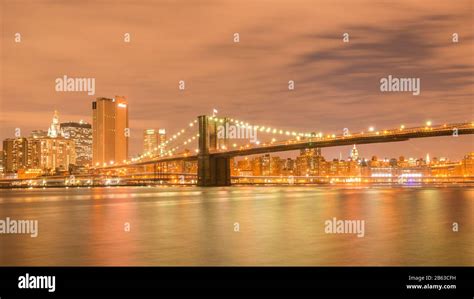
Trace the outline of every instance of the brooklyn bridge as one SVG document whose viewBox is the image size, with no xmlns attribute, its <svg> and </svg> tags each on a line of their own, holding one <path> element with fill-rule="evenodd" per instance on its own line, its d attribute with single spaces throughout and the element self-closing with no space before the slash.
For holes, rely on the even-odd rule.
<svg viewBox="0 0 474 299">
<path fill-rule="evenodd" d="M 152 152 L 144 153 L 140 156 L 124 162 L 97 166 L 95 170 L 95 176 L 107 175 L 127 179 L 143 176 L 149 179 L 162 179 L 171 174 L 164 171 L 166 163 L 173 162 L 197 162 L 197 169 L 195 173 L 173 173 L 182 178 L 195 178 L 194 182 L 199 186 L 231 186 L 231 169 L 230 162 L 233 157 L 241 156 L 315 148 L 331 147 L 358 144 L 397 142 L 408 141 L 412 139 L 448 136 L 455 137 L 462 135 L 474 133 L 474 123 L 455 123 L 438 125 L 434 126 L 429 123 L 423 126 L 415 127 L 406 127 L 402 125 L 396 128 L 380 130 L 370 129 L 366 132 L 351 132 L 345 129 L 342 134 L 324 134 L 320 132 L 297 132 L 250 124 L 244 121 L 226 117 L 207 116 L 202 115 L 171 136 Z M 252 130 L 258 133 L 258 142 L 232 139 L 226 130 L 224 136 L 218 133 L 220 127 L 224 127 L 229 125 Z M 135 169 L 132 176 L 130 169 Z"/>
</svg>

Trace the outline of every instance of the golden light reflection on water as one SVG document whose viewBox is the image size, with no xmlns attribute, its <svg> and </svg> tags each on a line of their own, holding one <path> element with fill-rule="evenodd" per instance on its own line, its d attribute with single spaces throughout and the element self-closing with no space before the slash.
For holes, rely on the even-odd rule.
<svg viewBox="0 0 474 299">
<path fill-rule="evenodd" d="M 39 223 L 39 235 L 36 239 L 25 235 L 0 235 L 0 265 L 7 265 L 474 265 L 473 222 L 473 188 L 375 188 L 285 187 L 249 187 L 209 188 L 188 187 L 180 188 L 114 188 L 23 190 L 6 190 L 2 192 L 0 204 L 0 219 L 37 219 Z M 333 218 L 345 220 L 365 220 L 365 237 L 360 238 L 352 234 L 328 234 L 324 233 L 325 221 Z M 459 232 L 452 232 L 453 221 L 459 223 Z M 239 224 L 240 232 L 233 231 L 235 223 Z M 126 223 L 130 223 L 130 232 L 125 231 Z"/>
</svg>

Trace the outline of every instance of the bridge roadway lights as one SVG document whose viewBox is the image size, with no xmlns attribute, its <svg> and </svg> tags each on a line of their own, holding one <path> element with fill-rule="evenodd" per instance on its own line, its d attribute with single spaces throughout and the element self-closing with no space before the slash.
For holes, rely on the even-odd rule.
<svg viewBox="0 0 474 299">
<path fill-rule="evenodd" d="M 217 127 L 215 122 L 210 123 L 208 116 L 198 116 L 199 134 L 199 143 L 198 164 L 198 186 L 228 186 L 231 184 L 230 157 L 216 157 L 210 154 L 210 150 L 216 150 L 218 142 L 217 137 Z"/>
</svg>

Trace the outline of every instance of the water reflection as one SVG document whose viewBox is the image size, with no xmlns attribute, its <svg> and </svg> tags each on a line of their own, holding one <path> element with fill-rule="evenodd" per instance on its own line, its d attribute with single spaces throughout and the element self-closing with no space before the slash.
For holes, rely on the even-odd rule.
<svg viewBox="0 0 474 299">
<path fill-rule="evenodd" d="M 202 188 L 194 187 L 120 188 L 3 190 L 0 199 L 0 219 L 37 219 L 39 223 L 39 237 L 34 238 L 24 235 L 0 235 L 0 265 L 7 265 L 474 265 L 473 210 L 474 188 L 385 188 L 277 187 L 234 187 L 224 188 Z M 325 234 L 324 222 L 333 218 L 365 220 L 365 238 L 347 234 Z M 452 222 L 459 222 L 459 233 L 452 232 Z M 234 232 L 234 223 L 239 223 L 240 232 Z M 126 222 L 130 224 L 130 232 L 125 231 Z"/>
</svg>

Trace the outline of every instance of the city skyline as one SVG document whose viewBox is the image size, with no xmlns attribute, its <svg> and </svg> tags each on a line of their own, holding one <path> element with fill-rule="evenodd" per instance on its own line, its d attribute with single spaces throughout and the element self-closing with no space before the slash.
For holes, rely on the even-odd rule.
<svg viewBox="0 0 474 299">
<path fill-rule="evenodd" d="M 121 285 L 118 292 L 129 297 L 142 288 L 160 294 L 162 284 L 168 292 L 193 295 L 217 288 L 221 296 L 234 286 L 250 285 L 240 293 L 265 293 L 278 284 L 278 293 L 292 298 L 310 289 L 347 297 L 371 289 L 377 297 L 435 295 L 453 298 L 469 290 L 470 273 L 464 271 L 474 263 L 474 0 L 241 0 L 118 0 L 0 0 L 0 259 L 5 269 L 5 296 L 17 294 L 98 295 Z M 248 267 L 257 280 L 239 270 L 234 276 L 232 267 Z M 130 271 L 100 271 L 100 267 L 124 268 Z M 211 276 L 209 283 L 199 273 L 202 266 Z M 284 275 L 277 268 L 305 270 Z M 258 267 L 268 268 L 258 275 Z"/>
<path fill-rule="evenodd" d="M 31 138 L 47 137 L 54 137 L 61 136 L 68 139 L 71 138 L 69 131 L 71 128 L 78 127 L 87 128 L 92 131 L 92 125 L 84 120 L 74 121 L 60 121 L 59 112 L 55 109 L 52 121 L 48 129 L 46 130 L 38 128 L 23 136 L 7 138 L 7 139 L 24 138 L 33 137 Z M 158 129 L 148 129 L 144 130 L 142 138 L 143 146 L 143 150 L 138 154 L 136 154 L 135 157 L 140 155 L 152 151 L 161 145 L 167 140 L 165 127 Z M 402 152 L 397 156 L 392 157 L 376 155 L 368 156 L 359 154 L 360 147 L 364 147 L 364 144 L 353 145 L 341 146 L 335 146 L 335 148 L 343 148 L 345 149 L 340 151 L 338 156 L 331 157 L 331 159 L 345 160 L 352 157 L 356 152 L 358 157 L 367 158 L 375 156 L 379 158 L 386 159 L 397 158 L 401 156 L 406 157 Z M 409 158 L 414 159 L 425 158 L 422 156 L 410 156 Z M 449 156 L 438 156 L 441 158 L 450 160 Z M 317 148 L 320 156 L 322 154 L 322 148 Z M 285 152 L 275 152 L 286 156 Z M 430 152 L 426 152 L 427 157 L 430 157 Z M 324 151 L 329 150 L 332 148 L 325 148 Z M 292 153 L 296 153 L 299 151 L 289 151 Z M 91 149 L 90 150 L 92 153 L 92 144 L 90 144 Z M 375 144 L 365 145 L 366 146 L 372 146 Z M 65 127 L 69 129 L 68 131 L 65 131 Z M 129 159 L 134 156 L 130 154 Z M 92 162 L 87 164 L 93 166 Z M 160 155 L 164 155 L 163 151 Z M 105 98 L 97 98 L 100 99 L 107 99 Z M 187 150 L 191 150 L 189 147 Z"/>
<path fill-rule="evenodd" d="M 176 154 L 180 155 L 192 152 L 192 140 L 199 135 L 189 136 L 184 129 L 166 139 L 166 129 L 148 129 L 143 132 L 143 154 L 136 157 L 128 157 L 128 104 L 124 96 L 116 96 L 112 98 L 98 98 L 92 103 L 93 125 L 82 120 L 78 122 L 60 122 L 58 110 L 54 111 L 50 125 L 47 130 L 37 129 L 32 131 L 29 137 L 8 138 L 4 140 L 1 165 L 6 177 L 33 178 L 45 174 L 92 174 L 93 168 L 116 165 L 145 162 L 160 157 L 165 159 Z M 336 177 L 340 176 L 353 178 L 372 177 L 372 179 L 392 177 L 469 177 L 473 174 L 474 151 L 464 153 L 462 160 L 454 161 L 444 157 L 430 157 L 430 152 L 426 153 L 426 157 L 405 157 L 403 153 L 395 157 L 381 157 L 377 155 L 368 158 L 356 147 L 357 138 L 369 138 L 410 133 L 414 128 L 401 127 L 388 131 L 380 131 L 370 128 L 367 134 L 349 134 L 346 138 L 356 138 L 350 150 L 343 155 L 341 150 L 338 158 L 325 158 L 320 147 L 301 149 L 298 156 L 289 154 L 281 158 L 279 150 L 263 155 L 247 153 L 243 158 L 238 155 L 230 160 L 230 175 L 236 177 L 245 176 L 285 176 Z M 320 135 L 323 133 L 309 132 L 304 133 L 285 131 L 274 128 L 251 125 L 240 120 L 220 118 L 216 116 L 206 116 L 188 124 L 190 131 L 199 121 L 199 133 L 209 134 L 208 147 L 215 152 L 248 148 L 250 140 L 248 135 L 243 144 L 237 145 L 235 137 L 218 131 L 219 125 L 228 128 L 237 125 L 245 129 L 253 128 L 255 138 L 257 132 L 270 134 L 273 138 L 269 141 L 257 140 L 255 148 L 270 146 L 284 135 L 286 146 L 309 139 L 318 142 L 322 140 L 344 140 L 344 135 Z M 199 168 L 196 162 L 189 163 L 183 160 L 177 163 L 165 163 L 164 169 L 170 173 L 196 173 Z M 432 127 L 432 122 L 427 122 L 422 128 L 415 128 L 416 134 L 447 129 L 450 136 L 460 138 L 448 125 Z M 459 126 L 464 130 L 474 124 L 470 123 Z M 377 142 L 388 142 L 386 138 Z M 200 125 L 204 119 L 204 128 Z M 183 146 L 176 146 L 176 141 Z"/>
<path fill-rule="evenodd" d="M 5 57 L 1 93 L 1 139 L 14 137 L 15 128 L 21 128 L 23 136 L 49 122 L 51 111 L 58 109 L 66 122 L 84 120 L 91 124 L 90 102 L 101 96 L 126 95 L 130 106 L 130 156 L 141 153 L 143 130 L 151 128 L 166 128 L 170 134 L 180 128 L 176 126 L 217 109 L 220 115 L 231 116 L 291 130 L 313 130 L 338 134 L 348 127 L 352 131 L 361 131 L 372 125 L 380 129 L 397 127 L 401 124 L 408 126 L 422 125 L 429 120 L 436 124 L 472 120 L 473 61 L 466 58 L 473 49 L 473 29 L 469 24 L 472 2 L 464 1 L 453 3 L 434 2 L 427 5 L 402 1 L 390 10 L 383 5 L 363 5 L 342 1 L 340 7 L 318 2 L 318 9 L 313 9 L 311 2 L 302 1 L 292 6 L 284 2 L 275 2 L 269 10 L 265 4 L 252 3 L 242 6 L 209 1 L 199 7 L 200 14 L 195 13 L 196 7 L 169 3 L 153 3 L 125 4 L 119 7 L 109 7 L 103 2 L 82 6 L 54 3 L 45 11 L 43 4 L 4 2 L 2 8 L 6 11 L 2 36 L 2 49 Z M 395 156 L 402 152 L 409 156 L 420 157 L 427 153 L 457 159 L 473 148 L 473 139 L 469 135 L 456 138 L 428 139 L 389 144 L 365 145 L 360 148 L 369 155 Z M 421 94 L 416 96 L 409 93 L 380 93 L 379 79 L 390 75 L 417 77 L 421 78 Z M 84 92 L 56 92 L 55 80 L 66 75 L 95 78 L 95 96 Z M 61 18 L 51 18 L 50 27 L 37 26 L 49 13 Z M 160 8 L 180 10 L 182 14 L 171 17 L 161 12 Z M 107 20 L 93 16 L 105 6 L 110 16 Z M 285 15 L 285 27 L 274 19 L 284 11 Z M 327 149 L 330 156 L 337 157 L 341 148 Z M 22 43 L 13 43 L 16 32 L 21 33 Z M 350 43 L 342 43 L 342 35 L 349 32 Z M 249 8 L 254 12 L 253 17 L 241 18 Z M 124 17 L 133 21 L 133 25 L 117 22 Z M 288 80 L 294 80 L 295 90 L 288 91 Z M 459 43 L 453 43 L 451 35 L 459 33 Z M 124 33 L 130 33 L 130 43 L 124 43 Z M 185 90 L 179 90 L 179 80 L 185 80 Z M 234 43 L 234 33 L 240 33 L 240 42 Z M 342 15 L 344 10 L 354 13 Z"/>
<path fill-rule="evenodd" d="M 433 144 L 425 139 L 419 140 L 414 139 L 409 142 L 398 142 L 403 144 L 407 144 L 408 148 L 403 148 L 401 153 L 389 154 L 380 154 L 380 152 L 384 152 L 384 148 L 392 147 L 392 144 L 377 143 L 373 144 L 359 144 L 358 146 L 367 152 L 367 156 L 370 157 L 374 156 L 386 158 L 398 157 L 401 155 L 405 156 L 406 155 L 415 158 L 419 158 L 428 154 L 439 157 L 446 158 L 450 160 L 459 160 L 463 158 L 465 154 L 474 149 L 473 146 L 465 148 L 468 150 L 463 152 L 464 149 L 460 149 L 456 155 L 452 156 L 445 154 L 437 149 L 436 147 L 432 148 Z M 324 149 L 326 150 L 332 158 L 339 158 L 343 152 L 349 152 L 352 146 L 346 145 L 348 146 L 336 146 Z M 128 155 L 128 159 L 139 156 L 142 154 L 146 153 L 143 137 L 144 132 L 151 130 L 162 131 L 166 131 L 166 129 L 161 129 L 157 130 L 152 128 L 147 128 L 142 133 L 141 139 L 138 141 L 140 149 L 136 152 Z M 46 131 L 41 128 L 32 129 L 30 132 L 23 133 L 20 137 L 26 137 L 44 134 L 47 135 L 51 128 L 50 126 Z M 444 137 L 445 142 L 448 140 L 457 144 L 458 144 L 459 140 L 467 141 L 472 145 L 472 137 L 468 135 L 464 136 L 456 136 L 456 138 L 448 137 Z M 81 119 L 74 121 L 70 120 L 62 121 L 61 125 L 69 123 L 83 123 L 88 125 L 92 124 Z M 279 152 L 284 157 L 291 157 L 296 155 L 297 151 L 291 151 L 287 152 Z M 162 138 L 167 134 L 162 134 L 160 138 L 161 142 L 167 139 Z M 373 129 L 373 127 L 365 128 L 365 132 Z M 416 150 L 407 155 L 410 148 Z M 5 138 L 6 139 L 16 138 L 13 133 L 12 136 Z M 422 143 L 423 149 L 417 147 Z M 96 99 L 104 99 L 106 98 L 100 97 Z M 58 111 L 54 110 L 55 116 Z M 427 125 L 426 124 L 420 124 L 420 126 Z M 130 127 L 130 131 L 134 130 Z M 378 151 L 380 148 L 383 150 Z"/>
</svg>

